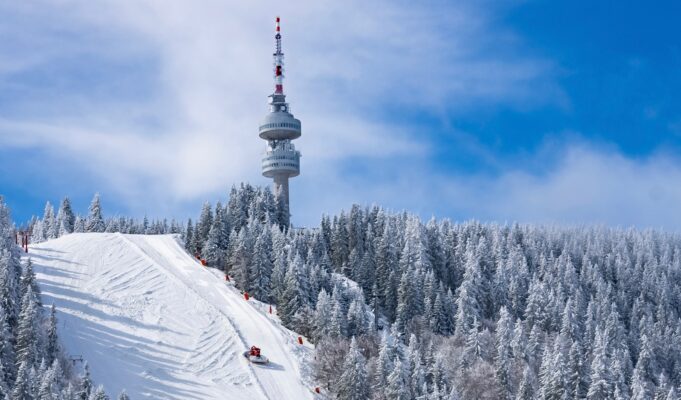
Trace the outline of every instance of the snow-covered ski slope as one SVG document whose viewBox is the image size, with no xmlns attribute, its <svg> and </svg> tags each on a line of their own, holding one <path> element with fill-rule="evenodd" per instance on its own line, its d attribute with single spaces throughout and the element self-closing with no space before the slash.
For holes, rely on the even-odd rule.
<svg viewBox="0 0 681 400">
<path fill-rule="evenodd" d="M 111 234 L 72 234 L 31 247 L 30 251 L 45 305 L 55 304 L 58 311 L 60 337 L 69 355 L 82 355 L 89 363 L 94 381 L 104 385 L 112 397 L 125 387 L 132 399 L 312 399 L 310 385 L 303 382 L 311 347 L 297 345 L 295 334 L 282 327 L 276 318 L 267 313 L 268 306 L 258 302 L 246 301 L 236 289 L 224 281 L 224 275 L 200 266 L 178 243 L 176 237 Z M 252 345 L 258 345 L 271 362 L 266 366 L 251 365 L 241 354 Z"/>
</svg>

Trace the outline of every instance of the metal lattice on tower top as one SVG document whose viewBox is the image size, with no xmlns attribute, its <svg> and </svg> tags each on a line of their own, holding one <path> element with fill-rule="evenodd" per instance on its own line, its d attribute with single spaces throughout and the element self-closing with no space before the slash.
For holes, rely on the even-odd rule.
<svg viewBox="0 0 681 400">
<path fill-rule="evenodd" d="M 269 97 L 270 111 L 261 122 L 259 129 L 259 136 L 267 141 L 267 148 L 262 160 L 262 172 L 264 177 L 273 178 L 274 192 L 275 197 L 281 208 L 282 213 L 280 223 L 287 226 L 290 222 L 289 199 L 289 178 L 300 174 L 300 152 L 296 151 L 292 141 L 301 136 L 301 122 L 292 115 L 283 90 L 284 54 L 282 50 L 280 24 L 280 18 L 277 16 L 275 32 L 275 50 L 273 54 L 274 66 L 274 92 Z"/>
</svg>

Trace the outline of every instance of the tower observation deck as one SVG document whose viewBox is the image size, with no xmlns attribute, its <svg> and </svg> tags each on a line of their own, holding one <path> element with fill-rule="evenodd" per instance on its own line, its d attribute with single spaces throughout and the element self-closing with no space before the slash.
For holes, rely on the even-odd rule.
<svg viewBox="0 0 681 400">
<path fill-rule="evenodd" d="M 274 63 L 274 74 L 275 92 L 269 96 L 270 111 L 262 121 L 259 127 L 259 137 L 267 141 L 267 148 L 262 159 L 262 175 L 273 179 L 274 194 L 282 212 L 280 224 L 288 226 L 290 222 L 289 199 L 289 178 L 300 174 L 300 160 L 301 154 L 296 150 L 292 140 L 299 138 L 301 134 L 301 122 L 292 115 L 283 90 L 283 62 L 284 56 L 281 45 L 280 18 L 276 17 L 276 21 Z"/>
</svg>

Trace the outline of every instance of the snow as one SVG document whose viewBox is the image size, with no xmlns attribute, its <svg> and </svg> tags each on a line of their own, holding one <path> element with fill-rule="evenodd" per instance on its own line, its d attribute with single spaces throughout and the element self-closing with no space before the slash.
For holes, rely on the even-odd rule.
<svg viewBox="0 0 681 400">
<path fill-rule="evenodd" d="M 60 338 L 67 352 L 73 356 L 82 356 L 89 364 L 94 381 L 105 386 L 110 397 L 116 395 L 125 388 L 132 399 L 313 399 L 306 365 L 311 358 L 311 345 L 297 345 L 298 335 L 282 327 L 275 316 L 268 314 L 269 305 L 247 300 L 227 281 L 221 272 L 204 268 L 185 252 L 173 235 L 144 236 L 113 233 L 69 234 L 34 246 L 30 250 L 45 306 L 55 303 L 58 313 Z M 251 365 L 241 354 L 252 345 L 257 345 L 271 362 L 267 366 Z"/>
</svg>

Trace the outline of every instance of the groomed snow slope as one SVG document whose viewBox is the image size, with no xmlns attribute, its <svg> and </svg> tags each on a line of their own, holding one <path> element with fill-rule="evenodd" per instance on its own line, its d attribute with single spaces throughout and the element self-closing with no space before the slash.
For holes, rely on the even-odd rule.
<svg viewBox="0 0 681 400">
<path fill-rule="evenodd" d="M 276 318 L 268 314 L 261 303 L 245 301 L 239 292 L 219 275 L 199 265 L 178 243 L 174 236 L 153 236 L 110 234 L 72 234 L 34 246 L 30 250 L 45 305 L 55 304 L 58 311 L 60 337 L 69 355 L 82 355 L 89 363 L 94 381 L 104 384 L 110 397 L 125 388 L 132 399 L 293 399 L 312 399 L 313 394 L 301 379 L 301 367 L 310 354 L 310 347 L 296 345 L 296 335 L 282 327 Z M 251 345 L 258 345 L 272 362 L 267 366 L 250 365 L 241 354 Z"/>
</svg>

